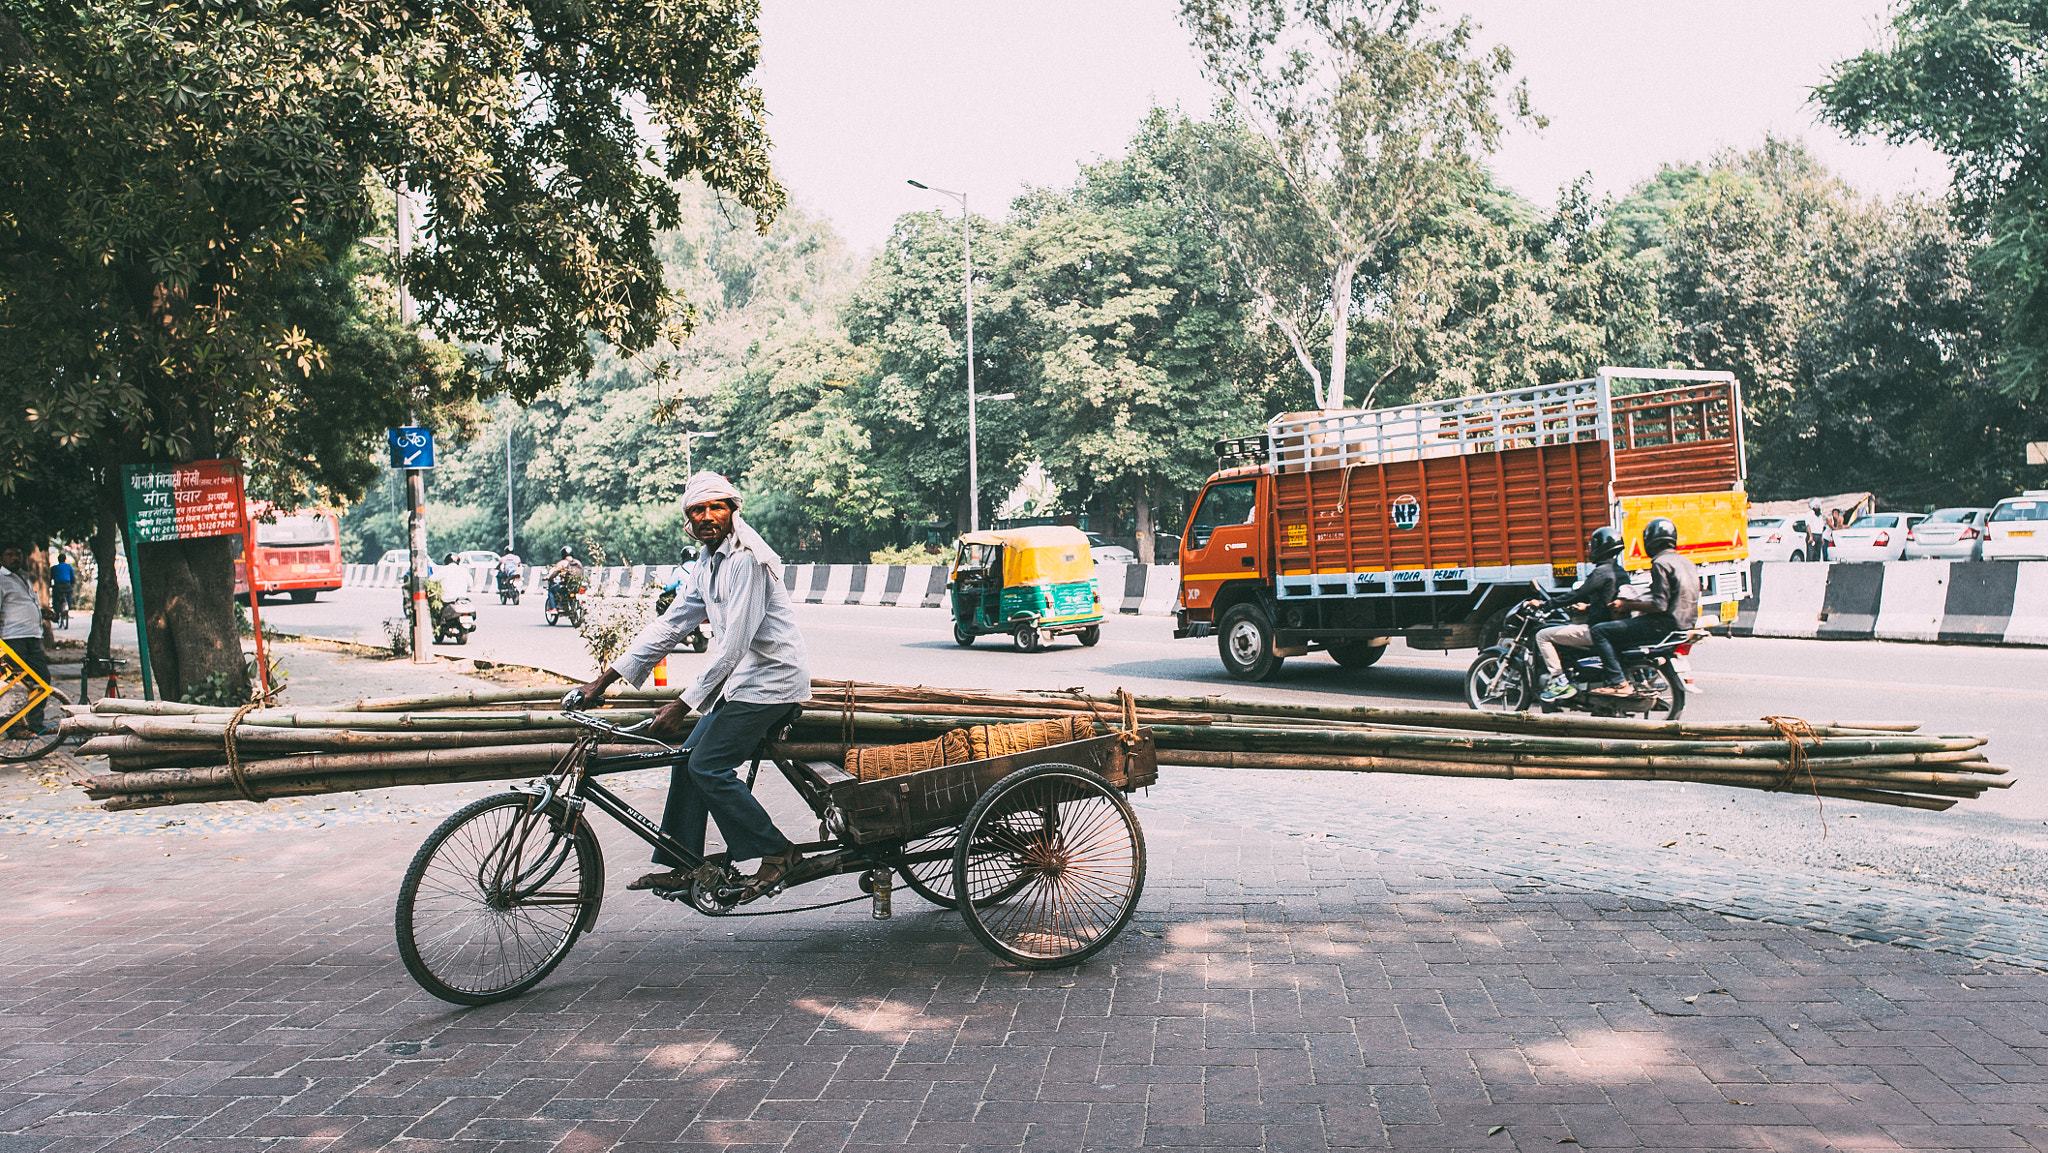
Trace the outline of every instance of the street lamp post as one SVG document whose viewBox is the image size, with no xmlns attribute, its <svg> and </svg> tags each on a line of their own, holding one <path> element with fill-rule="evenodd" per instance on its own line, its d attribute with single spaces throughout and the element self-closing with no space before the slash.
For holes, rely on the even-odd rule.
<svg viewBox="0 0 2048 1153">
<path fill-rule="evenodd" d="M 935 188 L 914 180 L 907 180 L 910 185 L 919 189 L 933 191 L 952 198 L 959 202 L 963 215 L 963 249 L 969 442 L 970 532 L 978 531 L 978 451 L 977 400 L 975 386 L 973 308 L 972 301 L 971 225 L 965 193 Z"/>
</svg>

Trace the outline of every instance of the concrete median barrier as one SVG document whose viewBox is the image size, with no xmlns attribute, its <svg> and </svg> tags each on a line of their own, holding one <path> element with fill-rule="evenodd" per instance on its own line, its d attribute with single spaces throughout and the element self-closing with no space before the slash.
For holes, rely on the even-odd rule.
<svg viewBox="0 0 2048 1153">
<path fill-rule="evenodd" d="M 1757 563 L 1752 566 L 1752 594 L 1742 604 L 1730 631 L 1736 636 L 1914 641 L 1986 645 L 2048 645 L 2048 562 L 1960 562 L 1917 560 L 1879 563 Z"/>
</svg>

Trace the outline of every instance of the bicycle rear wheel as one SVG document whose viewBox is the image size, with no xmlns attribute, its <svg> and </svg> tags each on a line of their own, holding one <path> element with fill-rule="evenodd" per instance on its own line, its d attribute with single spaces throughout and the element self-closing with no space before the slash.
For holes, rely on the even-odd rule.
<svg viewBox="0 0 2048 1153">
<path fill-rule="evenodd" d="M 33 730 L 28 730 L 25 722 L 11 726 L 0 732 L 0 762 L 19 763 L 41 758 L 53 750 L 62 742 L 59 727 L 65 715 L 62 706 L 72 703 L 70 696 L 55 688 L 43 703 L 42 723 Z M 15 685 L 0 695 L 0 724 L 4 724 L 26 707 L 35 688 L 31 685 Z"/>
<path fill-rule="evenodd" d="M 601 850 L 588 822 L 579 814 L 571 820 L 558 800 L 544 812 L 534 811 L 535 795 L 509 792 L 473 802 L 444 821 L 419 848 L 401 884 L 396 914 L 397 944 L 408 971 L 430 994 L 455 1004 L 478 1005 L 507 999 L 530 989 L 556 967 L 595 918 L 604 889 Z"/>
</svg>

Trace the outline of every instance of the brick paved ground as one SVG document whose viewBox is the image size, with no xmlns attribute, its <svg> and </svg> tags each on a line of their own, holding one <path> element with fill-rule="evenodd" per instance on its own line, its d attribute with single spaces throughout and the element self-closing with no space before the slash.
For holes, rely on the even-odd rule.
<svg viewBox="0 0 2048 1153">
<path fill-rule="evenodd" d="M 1081 969 L 1031 974 L 1000 968 L 957 924 L 900 889 L 898 918 L 874 923 L 861 906 L 761 920 L 714 920 L 623 890 L 642 853 L 615 830 L 607 835 L 613 889 L 597 931 L 537 992 L 516 1003 L 463 1011 L 425 997 L 405 975 L 390 938 L 391 896 L 425 825 L 369 823 L 185 837 L 107 837 L 13 853 L 0 870 L 16 899 L 0 910 L 0 1153 L 85 1150 L 625 1149 L 830 1150 L 1213 1148 L 1584 1149 L 1662 1147 L 1729 1149 L 2048 1148 L 2048 979 L 2038 973 L 1597 892 L 1531 887 L 1501 876 L 1185 817 L 1163 787 L 1141 803 L 1152 862 L 1142 915 L 1118 944 Z"/>
</svg>

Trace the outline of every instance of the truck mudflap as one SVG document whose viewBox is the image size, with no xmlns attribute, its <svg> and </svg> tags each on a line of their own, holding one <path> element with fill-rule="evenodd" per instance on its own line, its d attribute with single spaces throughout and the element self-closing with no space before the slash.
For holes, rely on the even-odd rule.
<svg viewBox="0 0 2048 1153">
<path fill-rule="evenodd" d="M 1175 615 L 1175 625 L 1174 638 L 1179 639 L 1208 637 L 1214 634 L 1214 621 L 1189 621 L 1185 610 L 1176 610 Z"/>
</svg>

